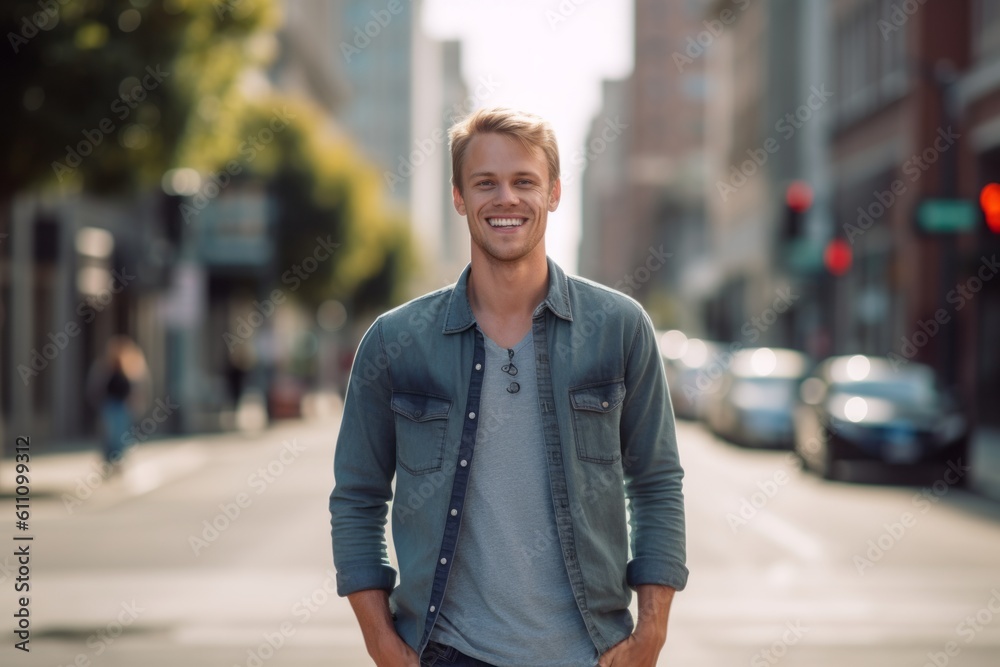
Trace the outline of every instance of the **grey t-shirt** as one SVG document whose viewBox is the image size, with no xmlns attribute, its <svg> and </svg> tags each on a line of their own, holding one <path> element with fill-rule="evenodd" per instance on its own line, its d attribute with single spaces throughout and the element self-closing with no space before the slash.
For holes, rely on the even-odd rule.
<svg viewBox="0 0 1000 667">
<path fill-rule="evenodd" d="M 500 667 L 585 667 L 597 665 L 598 656 L 574 599 L 558 540 L 546 464 L 531 331 L 514 349 L 513 357 L 485 335 L 486 353 L 478 432 L 459 540 L 442 605 L 431 639 L 451 646 L 468 655 Z M 510 363 L 518 370 L 515 377 L 501 369 Z M 520 386 L 512 393 L 512 381 Z"/>
</svg>

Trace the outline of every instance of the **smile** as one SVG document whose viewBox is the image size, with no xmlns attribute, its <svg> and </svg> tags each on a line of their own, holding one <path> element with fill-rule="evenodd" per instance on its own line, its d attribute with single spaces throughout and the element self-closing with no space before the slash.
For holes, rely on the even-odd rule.
<svg viewBox="0 0 1000 667">
<path fill-rule="evenodd" d="M 522 225 L 527 220 L 523 218 L 487 218 L 488 223 L 493 227 L 517 227 Z"/>
</svg>

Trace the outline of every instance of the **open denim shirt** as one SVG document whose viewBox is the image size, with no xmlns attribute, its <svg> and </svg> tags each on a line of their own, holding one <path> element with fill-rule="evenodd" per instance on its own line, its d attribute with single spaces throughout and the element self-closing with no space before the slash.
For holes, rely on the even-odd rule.
<svg viewBox="0 0 1000 667">
<path fill-rule="evenodd" d="M 599 654 L 631 634 L 630 587 L 656 583 L 681 590 L 687 582 L 682 472 L 677 450 L 673 414 L 652 323 L 639 304 L 625 295 L 577 277 L 568 277 L 550 258 L 548 295 L 533 313 L 532 330 L 546 459 L 560 547 L 576 602 Z M 388 589 L 397 633 L 420 654 L 424 650 L 440 609 L 458 541 L 470 471 L 475 459 L 485 347 L 466 296 L 469 266 L 455 285 L 416 299 L 379 317 L 361 341 L 350 379 L 334 463 L 336 483 L 329 501 L 338 592 L 342 596 L 364 589 Z M 392 534 L 399 566 L 400 584 L 388 558 L 385 527 L 391 500 Z"/>
</svg>

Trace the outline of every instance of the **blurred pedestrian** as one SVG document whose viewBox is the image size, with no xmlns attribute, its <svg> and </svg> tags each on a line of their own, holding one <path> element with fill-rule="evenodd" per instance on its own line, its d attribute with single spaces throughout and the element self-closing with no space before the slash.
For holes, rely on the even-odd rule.
<svg viewBox="0 0 1000 667">
<path fill-rule="evenodd" d="M 472 244 L 471 262 L 455 284 L 379 316 L 362 340 L 352 369 L 335 457 L 335 484 L 330 501 L 338 594 L 349 597 L 370 654 L 379 667 L 530 665 L 541 667 L 653 667 L 664 644 L 672 595 L 686 585 L 684 506 L 673 416 L 653 326 L 640 304 L 617 291 L 565 274 L 545 253 L 547 214 L 557 209 L 561 193 L 558 150 L 552 126 L 536 116 L 505 109 L 479 110 L 450 130 L 454 207 L 468 222 Z M 393 536 L 401 579 L 389 563 L 384 529 L 391 499 Z M 633 589 L 639 596 L 637 623 L 628 611 Z M 626 517 L 631 514 L 631 545 Z"/>
<path fill-rule="evenodd" d="M 137 416 L 141 414 L 149 399 L 149 373 L 145 357 L 136 343 L 129 336 L 119 335 L 108 340 L 104 356 L 96 361 L 90 371 L 88 379 L 88 390 L 93 402 L 99 407 L 102 425 L 103 455 L 106 462 L 117 469 L 126 451 L 130 433 Z"/>
</svg>

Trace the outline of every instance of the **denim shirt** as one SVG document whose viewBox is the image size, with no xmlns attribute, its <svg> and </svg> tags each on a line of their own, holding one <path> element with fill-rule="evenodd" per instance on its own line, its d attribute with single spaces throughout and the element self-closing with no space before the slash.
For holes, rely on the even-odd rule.
<svg viewBox="0 0 1000 667">
<path fill-rule="evenodd" d="M 547 296 L 533 313 L 532 328 L 545 451 L 559 544 L 576 603 L 599 654 L 631 634 L 630 587 L 653 583 L 683 590 L 687 580 L 682 475 L 676 444 L 673 414 L 652 323 L 639 304 L 623 294 L 580 278 L 568 276 L 549 258 Z M 330 502 L 334 562 L 340 596 L 367 589 L 387 589 L 397 633 L 420 654 L 424 650 L 440 609 L 460 531 L 470 466 L 474 465 L 485 347 L 467 298 L 468 266 L 456 284 L 417 299 L 380 316 L 363 337 L 352 369 L 334 461 L 335 483 Z M 392 534 L 399 567 L 399 586 L 388 558 L 385 527 L 391 502 Z"/>
</svg>

